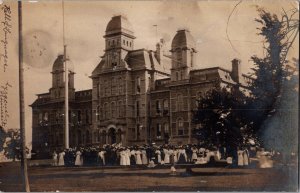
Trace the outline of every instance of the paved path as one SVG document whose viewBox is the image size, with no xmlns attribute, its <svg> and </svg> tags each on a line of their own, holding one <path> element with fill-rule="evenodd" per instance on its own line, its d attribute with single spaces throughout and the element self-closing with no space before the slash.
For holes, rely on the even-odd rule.
<svg viewBox="0 0 300 193">
<path fill-rule="evenodd" d="M 269 169 L 248 169 L 242 168 L 238 169 L 226 168 L 193 168 L 193 173 L 190 175 L 186 173 L 184 168 L 177 169 L 176 175 L 170 175 L 170 169 L 166 168 L 157 169 L 130 167 L 131 168 L 112 167 L 108 168 L 94 167 L 37 167 L 29 167 L 30 185 L 32 191 L 79 191 L 170 191 L 296 191 L 297 184 L 297 176 L 295 171 L 297 171 L 295 167 L 285 167 Z M 0 168 L 0 191 L 21 191 L 21 184 L 19 163 L 5 163 Z"/>
</svg>

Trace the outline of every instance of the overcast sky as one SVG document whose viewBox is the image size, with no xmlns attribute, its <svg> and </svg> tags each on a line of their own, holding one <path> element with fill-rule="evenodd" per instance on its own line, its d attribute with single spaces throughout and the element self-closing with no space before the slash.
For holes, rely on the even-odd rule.
<svg viewBox="0 0 300 193">
<path fill-rule="evenodd" d="M 280 14 L 282 8 L 289 10 L 294 7 L 298 7 L 297 1 L 278 0 L 276 1 L 242 1 L 234 10 L 228 23 L 228 17 L 239 1 L 106 1 L 65 1 L 65 35 L 68 55 L 70 59 L 70 64 L 74 66 L 75 72 L 75 90 L 90 89 L 92 84 L 92 80 L 88 77 L 99 62 L 104 50 L 104 41 L 103 37 L 107 24 L 112 16 L 121 14 L 125 15 L 133 26 L 135 35 L 135 49 L 145 48 L 153 50 L 158 39 L 164 38 L 168 48 L 177 30 L 181 28 L 188 28 L 197 42 L 197 67 L 202 68 L 218 66 L 231 69 L 230 61 L 234 58 L 241 58 L 243 73 L 247 73 L 252 66 L 250 60 L 251 55 L 263 55 L 262 40 L 257 34 L 259 25 L 253 20 L 258 17 L 256 7 L 260 6 L 273 13 Z M 25 79 L 26 136 L 29 143 L 31 139 L 31 110 L 29 106 L 36 98 L 35 94 L 47 92 L 51 85 L 51 71 L 52 65 L 58 54 L 63 52 L 62 5 L 60 1 L 46 1 L 35 3 L 23 3 L 23 25 L 24 47 Z M 18 128 L 18 85 L 17 78 L 18 74 L 17 47 L 17 3 L 7 1 L 5 5 L 10 5 L 12 10 L 12 17 L 13 33 L 9 35 L 8 53 L 9 57 L 9 65 L 6 73 L 1 72 L 1 86 L 8 79 L 13 86 L 9 93 L 8 107 L 10 115 L 7 128 Z M 289 58 L 298 58 L 299 44 L 297 43 L 291 51 Z M 232 47 L 227 39 L 226 28 L 233 47 Z M 4 39 L 4 34 L 1 30 L 0 38 Z M 157 25 L 157 34 L 153 25 Z M 3 11 L 1 11 L 1 21 L 3 17 Z M 0 50 L 3 54 L 3 48 L 2 44 Z"/>
</svg>

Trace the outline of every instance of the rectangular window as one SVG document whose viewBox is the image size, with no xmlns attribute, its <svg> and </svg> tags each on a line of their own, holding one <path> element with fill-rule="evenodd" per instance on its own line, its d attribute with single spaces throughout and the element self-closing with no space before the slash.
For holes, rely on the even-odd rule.
<svg viewBox="0 0 300 193">
<path fill-rule="evenodd" d="M 178 122 L 178 135 L 183 135 L 184 133 L 184 128 L 182 119 L 181 118 Z"/>
<path fill-rule="evenodd" d="M 138 123 L 137 125 L 137 129 L 136 127 L 137 131 L 136 133 L 137 135 L 137 139 L 140 139 L 141 133 L 141 127 Z"/>
<path fill-rule="evenodd" d="M 100 95 L 100 83 L 98 83 L 97 86 L 97 97 L 101 96 Z"/>
<path fill-rule="evenodd" d="M 136 101 L 136 116 L 139 117 L 140 115 L 140 106 L 139 101 Z"/>
<path fill-rule="evenodd" d="M 160 139 L 161 137 L 161 124 L 158 123 L 157 126 L 156 135 L 157 139 Z"/>
<path fill-rule="evenodd" d="M 157 100 L 156 103 L 156 113 L 159 114 L 161 113 L 161 104 L 159 100 Z"/>
<path fill-rule="evenodd" d="M 89 114 L 88 110 L 85 111 L 86 117 L 84 118 L 86 118 L 85 122 L 88 123 L 89 123 Z"/>
<path fill-rule="evenodd" d="M 78 118 L 78 122 L 81 122 L 82 121 L 81 116 L 81 111 L 79 109 L 77 113 Z"/>
<path fill-rule="evenodd" d="M 137 77 L 136 82 L 136 92 L 138 95 L 141 91 L 141 87 L 140 89 L 141 83 L 140 77 Z"/>
</svg>

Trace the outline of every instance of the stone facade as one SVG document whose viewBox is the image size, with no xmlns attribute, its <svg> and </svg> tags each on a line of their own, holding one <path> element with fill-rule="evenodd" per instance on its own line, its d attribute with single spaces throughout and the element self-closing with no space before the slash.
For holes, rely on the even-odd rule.
<svg viewBox="0 0 300 193">
<path fill-rule="evenodd" d="M 195 100 L 212 88 L 218 88 L 228 85 L 234 85 L 242 89 L 247 87 L 251 79 L 240 71 L 240 62 L 237 58 L 232 61 L 232 71 L 217 67 L 202 69 L 197 69 L 196 53 L 197 54 L 195 41 L 189 30 L 178 30 L 172 42 L 170 51 L 166 51 L 165 43 L 162 39 L 156 46 L 156 50 L 134 49 L 135 36 L 130 22 L 124 16 L 114 16 L 108 23 L 104 37 L 105 41 L 105 50 L 101 60 L 92 73 L 91 77 L 93 84 L 93 89 L 84 91 L 76 92 L 73 85 L 74 72 L 70 74 L 70 110 L 74 116 L 74 123 L 71 122 L 70 136 L 71 146 L 91 144 L 122 143 L 123 145 L 142 144 L 153 142 L 158 144 L 167 143 L 182 144 L 195 142 L 192 136 L 192 129 L 200 126 L 192 123 L 192 112 L 197 108 Z M 38 95 L 38 99 L 32 104 L 33 112 L 33 138 L 34 144 L 43 143 L 35 138 L 47 130 L 40 128 L 45 127 L 43 121 L 39 122 L 39 113 L 46 111 L 49 106 L 57 108 L 63 112 L 63 98 L 53 98 L 53 92 L 59 90 L 63 93 L 63 84 L 59 86 L 54 83 L 59 82 L 56 78 L 56 69 L 56 61 L 53 67 L 53 86 L 48 93 Z M 59 135 L 52 134 L 52 130 L 48 129 L 51 134 L 47 135 L 55 136 L 49 144 L 54 147 L 63 141 L 63 122 L 53 129 Z M 78 121 L 79 113 L 83 120 L 88 116 L 89 121 Z"/>
</svg>

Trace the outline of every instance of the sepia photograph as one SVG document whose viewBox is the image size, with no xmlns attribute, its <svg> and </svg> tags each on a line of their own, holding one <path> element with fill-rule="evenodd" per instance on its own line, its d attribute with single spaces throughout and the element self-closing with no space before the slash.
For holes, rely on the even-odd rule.
<svg viewBox="0 0 300 193">
<path fill-rule="evenodd" d="M 299 192 L 299 0 L 167 0 L 149 1 L 111 0 L 0 0 L 0 192 L 283 192 Z"/>
</svg>

